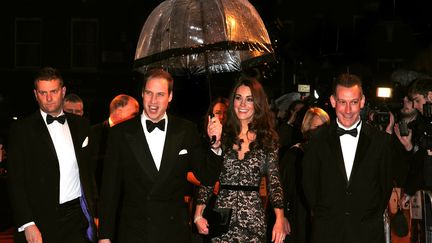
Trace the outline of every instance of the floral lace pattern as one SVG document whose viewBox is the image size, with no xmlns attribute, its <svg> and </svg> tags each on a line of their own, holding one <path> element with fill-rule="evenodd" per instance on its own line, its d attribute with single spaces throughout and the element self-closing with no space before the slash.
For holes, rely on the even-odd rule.
<svg viewBox="0 0 432 243">
<path fill-rule="evenodd" d="M 270 152 L 266 152 L 260 149 L 247 152 L 244 156 L 244 160 L 239 160 L 237 151 L 230 149 L 225 151 L 223 167 L 219 179 L 221 185 L 259 186 L 263 176 L 267 176 L 267 190 L 271 205 L 276 208 L 283 208 L 283 194 L 279 176 L 277 151 Z M 233 208 L 233 212 L 230 224 L 230 228 L 227 233 L 212 239 L 212 242 L 266 242 L 266 224 L 263 203 L 258 191 L 238 191 L 221 189 L 217 197 L 215 208 Z M 207 186 L 201 186 L 198 191 L 197 204 L 207 204 L 208 201 L 213 191 L 213 187 Z"/>
</svg>

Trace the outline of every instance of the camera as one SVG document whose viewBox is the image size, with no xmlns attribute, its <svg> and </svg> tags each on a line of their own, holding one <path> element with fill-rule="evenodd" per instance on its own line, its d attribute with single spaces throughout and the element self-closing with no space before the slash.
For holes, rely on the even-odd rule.
<svg viewBox="0 0 432 243">
<path fill-rule="evenodd" d="M 418 124 L 417 122 L 416 133 L 418 137 L 418 145 L 423 148 L 426 149 L 432 149 L 432 103 L 426 102 L 423 106 L 423 114 L 419 120 Z"/>
<path fill-rule="evenodd" d="M 399 128 L 400 136 L 408 136 L 409 134 L 408 126 L 407 122 L 401 121 L 398 122 Z"/>
<path fill-rule="evenodd" d="M 399 102 L 392 99 L 392 95 L 393 89 L 386 87 L 377 87 L 376 92 L 376 96 L 368 105 L 368 120 L 372 125 L 376 127 L 380 130 L 384 130 L 390 122 L 390 112 L 395 114 L 402 108 L 403 104 Z"/>
<path fill-rule="evenodd" d="M 403 105 L 401 102 L 389 101 L 385 103 L 380 102 L 370 103 L 369 103 L 367 108 L 368 116 L 368 121 L 373 125 L 382 130 L 390 123 L 390 112 L 396 116 L 395 119 L 397 122 L 397 115 L 399 111 L 402 107 Z"/>
<path fill-rule="evenodd" d="M 378 124 L 388 124 L 390 120 L 390 115 L 388 111 L 381 111 L 379 110 L 374 113 L 374 115 L 373 120 Z"/>
</svg>

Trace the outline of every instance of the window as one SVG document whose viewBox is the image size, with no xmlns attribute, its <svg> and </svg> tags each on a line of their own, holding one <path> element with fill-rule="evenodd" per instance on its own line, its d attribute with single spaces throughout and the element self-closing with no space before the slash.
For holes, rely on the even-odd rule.
<svg viewBox="0 0 432 243">
<path fill-rule="evenodd" d="M 99 59 L 98 56 L 99 27 L 99 23 L 97 19 L 72 19 L 71 26 L 71 68 L 82 69 L 97 69 Z"/>
<path fill-rule="evenodd" d="M 42 22 L 40 18 L 16 18 L 15 21 L 15 67 L 20 68 L 36 68 L 40 67 L 41 63 L 42 33 Z"/>
</svg>

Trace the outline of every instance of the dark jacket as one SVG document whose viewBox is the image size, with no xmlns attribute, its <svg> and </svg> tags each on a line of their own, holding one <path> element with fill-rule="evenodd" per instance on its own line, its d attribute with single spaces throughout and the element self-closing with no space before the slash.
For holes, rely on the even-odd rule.
<svg viewBox="0 0 432 243">
<path fill-rule="evenodd" d="M 17 227 L 20 227 L 26 223 L 33 221 L 39 229 L 42 235 L 44 242 L 57 242 L 55 239 L 56 233 L 61 226 L 55 223 L 58 217 L 60 176 L 59 169 L 59 164 L 55 149 L 47 127 L 39 110 L 25 119 L 17 121 L 12 127 L 9 140 L 10 141 L 8 154 L 9 166 L 9 175 L 8 173 L 10 199 L 13 211 L 13 216 Z M 69 127 L 73 142 L 79 170 L 81 186 L 85 195 L 90 212 L 93 216 L 94 202 L 94 196 L 96 195 L 94 179 L 91 172 L 90 165 L 91 154 L 89 146 L 83 146 L 83 143 L 87 137 L 91 141 L 89 122 L 85 119 L 72 114 L 66 114 Z M 21 238 L 24 233 L 19 233 L 16 238 Z"/>
<path fill-rule="evenodd" d="M 390 149 L 391 145 L 390 136 L 379 131 L 364 122 L 362 126 L 350 178 L 347 179 L 339 137 L 336 133 L 336 122 L 328 127 L 321 128 L 312 138 L 307 148 L 303 162 L 303 182 L 304 192 L 312 211 L 312 242 L 317 243 L 384 243 L 384 233 L 383 214 L 389 199 L 392 188 L 391 159 Z"/>
<path fill-rule="evenodd" d="M 203 147 L 195 124 L 185 120 L 169 115 L 165 143 L 159 172 L 153 160 L 141 123 L 141 115 L 117 125 L 110 130 L 107 151 L 105 158 L 100 201 L 100 238 L 116 239 L 118 243 L 126 242 L 150 242 L 155 243 L 178 242 L 190 242 L 190 231 L 188 212 L 184 199 L 184 195 L 187 185 L 186 175 L 188 171 L 193 171 L 200 181 L 209 185 L 213 185 L 218 176 L 222 162 L 222 157 L 216 155 L 208 148 Z M 208 165 L 207 169 L 201 170 Z"/>
</svg>

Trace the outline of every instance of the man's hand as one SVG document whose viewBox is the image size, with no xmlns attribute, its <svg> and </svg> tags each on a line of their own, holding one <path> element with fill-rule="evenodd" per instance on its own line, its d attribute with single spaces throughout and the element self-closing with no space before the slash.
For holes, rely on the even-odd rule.
<svg viewBox="0 0 432 243">
<path fill-rule="evenodd" d="M 386 132 L 389 134 L 392 134 L 393 132 L 393 128 L 395 124 L 395 119 L 393 113 L 389 111 L 388 114 L 389 112 L 389 122 L 386 128 Z"/>
<path fill-rule="evenodd" d="M 101 239 L 97 242 L 100 243 L 111 243 L 110 239 Z"/>
<path fill-rule="evenodd" d="M 406 151 L 411 151 L 413 147 L 412 141 L 412 130 L 410 129 L 408 129 L 408 136 L 401 136 L 400 133 L 399 124 L 395 124 L 394 129 L 396 135 L 401 143 L 404 147 Z"/>
<path fill-rule="evenodd" d="M 36 225 L 28 225 L 24 230 L 25 236 L 28 243 L 42 243 L 42 237 L 40 232 Z"/>
</svg>

